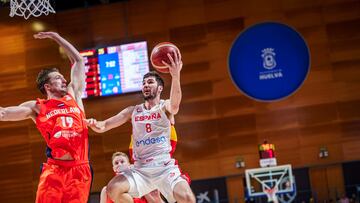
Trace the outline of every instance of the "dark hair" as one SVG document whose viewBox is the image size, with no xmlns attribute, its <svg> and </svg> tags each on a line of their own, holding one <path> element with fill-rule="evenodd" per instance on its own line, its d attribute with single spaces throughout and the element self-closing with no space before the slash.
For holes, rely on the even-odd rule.
<svg viewBox="0 0 360 203">
<path fill-rule="evenodd" d="M 46 92 L 44 86 L 49 80 L 50 79 L 49 74 L 53 72 L 58 72 L 60 71 L 56 68 L 45 68 L 47 69 L 42 69 L 39 73 L 36 80 L 37 86 L 37 87 L 40 91 L 42 94 L 46 95 Z"/>
<path fill-rule="evenodd" d="M 151 71 L 147 73 L 143 76 L 143 80 L 144 80 L 149 77 L 155 77 L 155 79 L 160 86 L 164 87 L 164 81 L 157 72 L 153 71 Z"/>
</svg>

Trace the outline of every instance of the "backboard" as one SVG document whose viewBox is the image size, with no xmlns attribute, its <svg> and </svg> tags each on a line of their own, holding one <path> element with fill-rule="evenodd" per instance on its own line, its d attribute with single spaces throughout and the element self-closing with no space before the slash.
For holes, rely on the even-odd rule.
<svg viewBox="0 0 360 203">
<path fill-rule="evenodd" d="M 250 197 L 262 196 L 266 196 L 266 190 L 270 190 L 276 188 L 276 194 L 281 194 L 290 193 L 294 192 L 295 188 L 295 184 L 294 178 L 292 173 L 292 169 L 291 165 L 283 165 L 279 166 L 262 168 L 249 169 L 245 170 L 246 181 L 247 191 L 247 195 Z"/>
</svg>

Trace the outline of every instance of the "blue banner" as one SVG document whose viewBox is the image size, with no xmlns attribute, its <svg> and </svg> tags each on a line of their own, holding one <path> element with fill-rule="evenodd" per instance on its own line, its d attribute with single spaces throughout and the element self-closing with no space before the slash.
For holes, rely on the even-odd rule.
<svg viewBox="0 0 360 203">
<path fill-rule="evenodd" d="M 248 28 L 239 35 L 234 42 L 229 54 L 228 64 L 229 66 L 229 72 L 233 81 L 239 90 L 251 98 L 262 101 L 273 101 L 285 98 L 295 92 L 303 83 L 306 78 L 310 68 L 310 53 L 307 44 L 299 33 L 292 28 L 284 24 L 272 22 L 267 22 L 254 25 Z"/>
</svg>

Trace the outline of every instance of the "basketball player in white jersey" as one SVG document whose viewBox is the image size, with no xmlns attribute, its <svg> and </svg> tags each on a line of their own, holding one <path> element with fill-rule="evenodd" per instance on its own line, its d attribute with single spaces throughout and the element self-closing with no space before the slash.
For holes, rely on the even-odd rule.
<svg viewBox="0 0 360 203">
<path fill-rule="evenodd" d="M 135 106 L 131 106 L 126 108 L 116 115 L 103 121 L 97 121 L 94 119 L 87 119 L 88 126 L 96 132 L 102 133 L 119 126 L 130 120 L 132 121 L 133 143 L 134 167 L 113 178 L 109 183 L 107 187 L 107 191 L 111 199 L 118 203 L 133 202 L 132 197 L 140 197 L 156 189 L 160 191 L 169 202 L 188 203 L 195 203 L 195 198 L 187 181 L 181 177 L 181 172 L 170 155 L 171 148 L 170 141 L 170 135 L 171 125 L 169 117 L 178 113 L 182 95 L 180 81 L 180 72 L 182 68 L 181 54 L 175 51 L 173 59 L 169 53 L 170 64 L 163 62 L 169 69 L 172 80 L 171 85 L 170 98 L 166 100 L 160 100 L 160 95 L 164 87 L 164 83 L 161 77 L 155 72 L 150 72 L 144 75 L 142 91 L 145 102 Z"/>
</svg>

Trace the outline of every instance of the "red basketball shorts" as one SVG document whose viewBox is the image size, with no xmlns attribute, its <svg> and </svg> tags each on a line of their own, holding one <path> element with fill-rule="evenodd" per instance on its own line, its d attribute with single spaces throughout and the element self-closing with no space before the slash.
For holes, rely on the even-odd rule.
<svg viewBox="0 0 360 203">
<path fill-rule="evenodd" d="M 41 173 L 36 196 L 36 203 L 86 203 L 88 199 L 89 194 L 92 181 L 92 174 L 89 163 L 88 161 L 63 161 L 48 159 L 47 163 L 43 163 L 42 171 Z"/>
</svg>

